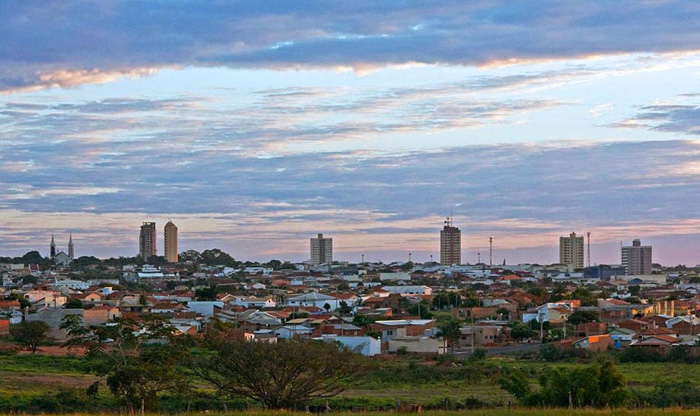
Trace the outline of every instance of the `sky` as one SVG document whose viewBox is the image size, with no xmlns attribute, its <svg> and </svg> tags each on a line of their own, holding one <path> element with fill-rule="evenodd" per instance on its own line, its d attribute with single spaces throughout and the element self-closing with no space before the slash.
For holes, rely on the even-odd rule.
<svg viewBox="0 0 700 416">
<path fill-rule="evenodd" d="M 239 259 L 301 261 L 309 258 L 309 239 L 319 232 L 334 239 L 334 259 L 380 261 L 425 261 L 439 257 L 439 231 L 450 211 L 462 232 L 463 262 L 488 258 L 488 237 L 494 237 L 494 263 L 557 262 L 559 236 L 591 232 L 592 263 L 620 263 L 620 245 L 637 238 L 653 246 L 655 263 L 700 265 L 700 3 L 696 1 L 651 0 L 514 2 L 506 1 L 193 1 L 121 1 L 29 0 L 0 3 L 0 198 L 0 257 L 38 250 L 47 255 L 52 233 L 63 250 L 72 231 L 77 255 L 128 256 L 137 254 L 140 222 L 157 221 L 162 254 L 162 228 L 170 218 L 180 229 L 179 251 L 219 247 Z"/>
</svg>

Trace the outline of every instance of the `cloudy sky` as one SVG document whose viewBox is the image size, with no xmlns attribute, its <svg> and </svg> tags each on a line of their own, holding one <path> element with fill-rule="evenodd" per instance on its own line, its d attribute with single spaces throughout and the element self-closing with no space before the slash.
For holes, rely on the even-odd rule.
<svg viewBox="0 0 700 416">
<path fill-rule="evenodd" d="M 136 254 L 140 221 L 155 220 L 160 230 L 169 217 L 180 227 L 180 250 L 219 247 L 242 259 L 308 259 L 308 238 L 321 232 L 333 238 L 337 260 L 406 260 L 410 251 L 418 261 L 439 257 L 439 230 L 450 209 L 463 233 L 464 260 L 486 259 L 489 236 L 494 237 L 494 262 L 557 262 L 559 235 L 592 232 L 593 263 L 619 263 L 619 245 L 637 237 L 654 246 L 655 262 L 695 265 L 700 263 L 700 9 L 698 1 L 638 0 L 572 2 L 446 1 L 124 1 L 25 0 L 0 2 L 0 200 L 0 255 L 18 255 L 34 248 L 46 253 L 52 232 L 65 249 L 69 231 L 74 233 L 78 255 L 116 256 Z"/>
</svg>

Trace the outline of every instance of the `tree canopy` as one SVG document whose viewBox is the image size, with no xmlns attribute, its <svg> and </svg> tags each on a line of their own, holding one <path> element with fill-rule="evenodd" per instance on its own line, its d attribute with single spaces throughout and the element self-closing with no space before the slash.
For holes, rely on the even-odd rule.
<svg viewBox="0 0 700 416">
<path fill-rule="evenodd" d="M 533 390 L 528 377 L 518 370 L 513 371 L 509 376 L 501 378 L 499 382 L 503 388 L 514 396 L 523 404 L 527 406 L 578 407 L 613 407 L 622 405 L 630 397 L 624 379 L 617 371 L 615 364 L 609 361 L 602 364 L 596 363 L 589 366 L 576 367 L 572 368 L 548 367 L 543 370 L 538 380 L 541 389 Z"/>
<path fill-rule="evenodd" d="M 48 340 L 48 335 L 51 329 L 44 321 L 26 321 L 13 325 L 10 328 L 10 335 L 19 343 L 26 346 L 28 348 L 34 353 L 36 352 L 39 345 Z"/>
<path fill-rule="evenodd" d="M 356 360 L 356 354 L 331 342 L 304 340 L 294 340 L 283 342 L 249 342 L 226 333 L 215 332 L 207 335 L 204 345 L 210 353 L 197 357 L 192 367 L 197 374 L 224 393 L 234 396 L 248 398 L 259 402 L 269 409 L 300 409 L 304 404 L 313 399 L 332 397 L 342 392 L 355 378 L 359 370 Z"/>
</svg>

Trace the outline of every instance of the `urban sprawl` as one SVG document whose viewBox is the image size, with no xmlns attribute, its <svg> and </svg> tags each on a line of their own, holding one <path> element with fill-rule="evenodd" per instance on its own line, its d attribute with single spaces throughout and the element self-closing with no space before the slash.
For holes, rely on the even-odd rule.
<svg viewBox="0 0 700 416">
<path fill-rule="evenodd" d="M 156 314 L 170 323 L 177 333 L 193 335 L 203 332 L 211 321 L 234 323 L 247 340 L 274 342 L 295 338 L 330 340 L 357 349 L 365 356 L 402 353 L 443 354 L 469 354 L 476 348 L 518 352 L 536 348 L 545 341 L 559 348 L 595 351 L 637 348 L 665 353 L 679 345 L 697 345 L 700 331 L 700 276 L 697 269 L 684 267 L 666 268 L 652 263 L 652 248 L 634 240 L 630 246 L 622 247 L 620 265 L 584 265 L 585 238 L 574 233 L 560 238 L 560 263 L 548 265 L 522 264 L 461 264 L 461 233 L 449 217 L 440 233 L 440 261 L 424 263 L 350 263 L 333 261 L 333 241 L 321 234 L 310 240 L 310 261 L 299 263 L 272 261 L 265 263 L 240 262 L 219 249 L 178 252 L 177 226 L 169 221 L 164 228 L 164 256 L 157 256 L 157 231 L 155 222 L 143 222 L 139 237 L 138 257 L 100 260 L 90 256 L 76 257 L 72 234 L 69 238 L 68 252 L 58 251 L 53 236 L 47 258 L 34 251 L 17 258 L 0 258 L 0 334 L 8 334 L 13 325 L 40 320 L 49 326 L 52 340 L 67 340 L 67 330 L 61 326 L 67 315 L 81 315 L 84 325 L 107 325 L 118 317 L 138 319 L 146 314 Z M 442 330 L 436 314 L 449 321 L 455 331 Z"/>
</svg>

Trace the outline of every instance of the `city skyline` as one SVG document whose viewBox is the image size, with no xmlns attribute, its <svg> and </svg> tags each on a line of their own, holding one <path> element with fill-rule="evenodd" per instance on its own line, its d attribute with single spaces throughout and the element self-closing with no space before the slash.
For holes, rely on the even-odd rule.
<svg viewBox="0 0 700 416">
<path fill-rule="evenodd" d="M 294 257 L 290 258 L 278 257 L 244 258 L 234 256 L 236 253 L 229 253 L 240 260 L 265 261 L 274 259 L 286 261 L 301 262 L 308 261 L 312 264 L 322 264 L 327 262 L 320 259 L 357 263 L 361 261 L 390 263 L 395 262 L 404 262 L 406 258 L 381 259 L 381 254 L 373 252 L 350 253 L 346 252 L 341 253 L 341 259 L 333 258 L 333 238 L 318 234 L 310 239 L 310 255 L 306 258 Z M 571 244 L 570 239 L 581 240 L 577 243 L 580 247 L 574 256 L 578 259 L 578 263 L 583 263 L 583 257 L 589 257 L 589 247 L 582 236 L 577 236 L 575 232 L 571 232 L 569 236 L 560 236 L 557 248 L 558 260 L 537 261 L 530 258 L 508 262 L 509 265 L 516 264 L 568 264 L 562 256 L 571 248 L 564 249 L 562 244 Z M 209 246 L 196 248 L 188 247 L 179 250 L 179 229 L 169 217 L 163 231 L 163 250 L 162 257 L 171 262 L 177 262 L 178 254 L 188 250 L 202 251 L 207 249 L 222 248 Z M 446 229 L 455 230 L 458 241 L 457 245 L 461 247 L 461 230 L 454 225 L 450 216 L 447 221 L 443 221 L 443 228 L 439 234 L 439 258 L 432 251 L 407 252 L 399 252 L 399 255 L 407 256 L 415 262 L 424 263 L 433 261 L 447 265 L 443 260 L 443 247 L 446 247 L 445 236 Z M 624 251 L 639 245 L 640 238 L 631 239 L 631 245 L 624 245 L 624 241 L 619 241 L 618 250 L 619 255 L 617 260 L 592 262 L 590 266 L 603 265 L 625 265 L 627 256 Z M 142 221 L 139 234 L 138 244 L 140 252 L 144 247 L 144 228 L 152 234 L 154 244 L 146 243 L 157 254 L 157 221 Z M 454 264 L 489 264 L 488 251 L 481 257 L 481 252 L 466 253 L 465 260 Z M 642 249 L 648 250 L 647 259 L 647 269 L 650 273 L 652 263 L 658 263 L 668 267 L 676 264 L 666 264 L 651 257 L 651 245 L 644 245 Z M 93 253 L 85 253 L 84 255 L 104 258 L 115 257 L 131 257 L 131 254 L 109 254 L 100 256 Z M 50 247 L 51 251 L 46 253 L 48 258 L 53 258 L 55 247 L 55 234 L 52 234 Z M 72 260 L 73 242 L 73 233 L 69 231 L 69 252 Z M 458 258 L 462 259 L 465 249 L 460 249 Z M 570 265 L 575 269 L 581 269 L 585 266 Z M 499 254 L 509 253 L 509 249 L 501 250 Z M 493 261 L 492 265 L 497 266 L 504 263 Z M 697 266 L 694 264 L 686 264 L 690 267 Z M 490 237 L 488 242 L 492 244 L 492 237 Z M 141 256 L 139 252 L 133 256 Z M 44 250 L 38 250 L 42 255 Z M 168 249 L 169 244 L 174 248 Z M 354 258 L 359 255 L 360 259 Z M 503 257 L 504 262 L 508 259 Z M 326 249 L 321 248 L 327 245 Z M 1 258 L 4 253 L 0 253 Z M 607 254 L 605 258 L 610 258 Z"/>
<path fill-rule="evenodd" d="M 638 238 L 654 247 L 654 260 L 664 264 L 700 264 L 700 175 L 700 34 L 698 9 L 691 1 L 590 3 L 574 5 L 565 1 L 513 5 L 506 2 L 380 3 L 359 1 L 344 5 L 295 3 L 269 9 L 253 3 L 150 3 L 141 7 L 108 1 L 90 5 L 70 0 L 58 2 L 7 2 L 0 5 L 0 32 L 8 42 L 0 54 L 0 253 L 14 256 L 43 246 L 47 234 L 71 231 L 80 236 L 80 255 L 115 256 L 138 253 L 133 231 L 145 218 L 164 224 L 169 216 L 180 228 L 179 247 L 195 249 L 219 247 L 239 258 L 304 260 L 308 255 L 308 240 L 318 229 L 334 238 L 335 259 L 357 261 L 362 253 L 377 261 L 440 258 L 435 234 L 451 208 L 462 234 L 462 261 L 471 262 L 488 251 L 488 237 L 494 237 L 494 262 L 557 262 L 559 237 L 573 229 L 592 233 L 592 263 L 619 263 L 620 246 Z"/>
</svg>

